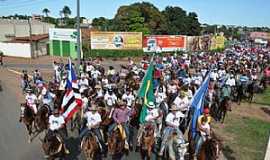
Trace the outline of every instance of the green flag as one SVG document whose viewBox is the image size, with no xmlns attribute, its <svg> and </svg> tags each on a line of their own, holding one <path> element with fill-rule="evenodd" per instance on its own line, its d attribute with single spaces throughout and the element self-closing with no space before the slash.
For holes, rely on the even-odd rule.
<svg viewBox="0 0 270 160">
<path fill-rule="evenodd" d="M 144 102 L 143 107 L 140 114 L 140 123 L 144 123 L 145 122 L 145 118 L 147 114 L 147 105 L 150 101 L 154 102 L 155 98 L 154 96 L 153 79 L 153 75 L 154 67 L 152 62 L 151 62 L 148 68 L 143 80 L 140 88 L 138 93 L 138 97 L 144 98 Z"/>
</svg>

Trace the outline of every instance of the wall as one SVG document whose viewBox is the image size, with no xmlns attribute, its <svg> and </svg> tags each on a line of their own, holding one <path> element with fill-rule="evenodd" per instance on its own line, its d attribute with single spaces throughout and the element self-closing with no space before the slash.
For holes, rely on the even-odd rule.
<svg viewBox="0 0 270 160">
<path fill-rule="evenodd" d="M 30 45 L 29 43 L 6 43 L 0 42 L 0 49 L 4 54 L 5 56 L 22 57 L 27 58 L 31 58 L 31 54 Z"/>
<path fill-rule="evenodd" d="M 50 40 L 49 44 L 50 54 L 51 56 L 55 56 L 70 57 L 73 59 L 77 58 L 77 56 L 76 43 L 72 42 L 65 41 L 55 40 Z M 64 45 L 65 42 L 67 43 L 67 42 L 70 44 L 68 45 Z M 65 50 L 69 50 L 69 53 L 66 53 Z M 60 49 L 57 51 L 54 49 L 56 48 Z M 57 42 L 57 44 L 54 44 L 53 41 Z M 81 53 L 81 57 L 83 57 L 83 53 Z"/>
<path fill-rule="evenodd" d="M 8 41 L 12 39 L 6 37 L 6 35 L 13 35 L 17 37 L 22 37 L 29 36 L 29 25 L 27 20 L 11 20 L 1 19 L 0 17 L 0 41 Z M 32 30 L 32 34 L 48 34 L 49 32 L 49 28 L 54 28 L 55 26 L 55 25 L 47 23 L 36 21 L 32 21 L 31 24 Z"/>
</svg>

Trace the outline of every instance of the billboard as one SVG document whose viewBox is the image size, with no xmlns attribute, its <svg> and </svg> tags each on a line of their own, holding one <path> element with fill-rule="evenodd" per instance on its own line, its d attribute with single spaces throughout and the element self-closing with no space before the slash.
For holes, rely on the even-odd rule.
<svg viewBox="0 0 270 160">
<path fill-rule="evenodd" d="M 226 40 L 224 36 L 213 36 L 211 40 L 211 46 L 210 50 L 221 49 L 223 49 L 225 46 L 225 40 Z"/>
<path fill-rule="evenodd" d="M 144 52 L 156 52 L 161 51 L 163 52 L 181 50 L 185 50 L 186 46 L 186 38 L 185 36 L 177 35 L 154 35 L 150 36 L 145 36 L 143 40 L 143 48 Z"/>
<path fill-rule="evenodd" d="M 49 31 L 49 40 L 57 40 L 64 41 L 77 42 L 77 31 L 74 29 L 64 29 L 50 28 Z"/>
<path fill-rule="evenodd" d="M 140 32 L 91 32 L 91 49 L 142 49 L 142 33 Z"/>
</svg>

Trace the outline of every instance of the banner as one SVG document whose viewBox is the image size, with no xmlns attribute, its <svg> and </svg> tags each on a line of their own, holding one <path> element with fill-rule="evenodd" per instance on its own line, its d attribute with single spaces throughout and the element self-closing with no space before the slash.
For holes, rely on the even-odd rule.
<svg viewBox="0 0 270 160">
<path fill-rule="evenodd" d="M 74 29 L 65 29 L 49 28 L 49 40 L 57 40 L 64 41 L 77 42 L 77 31 Z"/>
<path fill-rule="evenodd" d="M 210 50 L 221 49 L 225 47 L 225 40 L 226 40 L 224 36 L 213 36 L 211 40 L 211 46 Z"/>
<path fill-rule="evenodd" d="M 140 32 L 91 32 L 91 49 L 142 49 L 142 33 Z"/>
<path fill-rule="evenodd" d="M 209 35 L 206 35 L 202 36 L 188 36 L 187 39 L 187 50 L 192 51 L 208 51 L 210 49 L 211 43 L 211 36 Z"/>
<path fill-rule="evenodd" d="M 154 35 L 150 36 L 145 36 L 143 40 L 143 48 L 144 52 L 160 52 L 164 51 L 165 52 L 169 51 L 184 50 L 186 49 L 186 38 L 185 36 L 177 35 Z"/>
</svg>

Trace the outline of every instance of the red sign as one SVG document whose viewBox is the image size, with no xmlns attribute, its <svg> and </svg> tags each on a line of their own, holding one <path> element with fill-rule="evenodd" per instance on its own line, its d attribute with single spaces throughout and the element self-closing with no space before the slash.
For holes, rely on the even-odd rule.
<svg viewBox="0 0 270 160">
<path fill-rule="evenodd" d="M 186 47 L 186 38 L 185 36 L 175 35 L 155 35 L 151 36 L 145 36 L 143 39 L 143 48 L 145 52 L 163 51 L 169 51 L 184 50 Z"/>
</svg>

